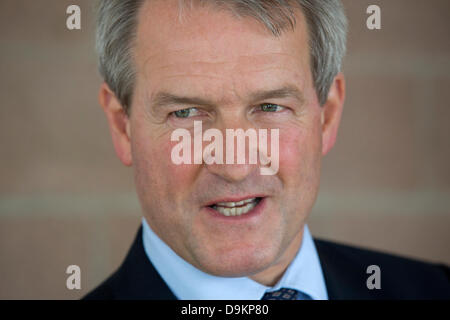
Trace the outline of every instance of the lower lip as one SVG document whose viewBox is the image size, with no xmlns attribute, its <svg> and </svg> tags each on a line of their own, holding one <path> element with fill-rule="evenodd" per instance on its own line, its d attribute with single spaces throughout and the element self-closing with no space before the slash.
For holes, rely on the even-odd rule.
<svg viewBox="0 0 450 320">
<path fill-rule="evenodd" d="M 264 196 L 259 202 L 253 209 L 246 213 L 238 216 L 226 216 L 213 209 L 210 207 L 203 207 L 206 209 L 207 213 L 211 215 L 214 218 L 219 219 L 224 221 L 228 221 L 232 222 L 237 221 L 243 221 L 251 219 L 262 214 L 264 209 L 266 205 L 266 199 Z"/>
</svg>

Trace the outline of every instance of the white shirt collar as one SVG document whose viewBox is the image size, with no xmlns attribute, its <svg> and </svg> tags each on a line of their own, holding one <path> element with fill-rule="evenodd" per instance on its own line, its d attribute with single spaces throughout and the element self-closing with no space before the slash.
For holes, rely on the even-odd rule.
<svg viewBox="0 0 450 320">
<path fill-rule="evenodd" d="M 304 226 L 303 238 L 301 248 L 278 283 L 273 287 L 264 286 L 247 277 L 219 277 L 208 274 L 194 267 L 179 256 L 152 231 L 144 217 L 142 221 L 143 229 L 143 243 L 146 254 L 149 259 L 168 286 L 178 299 L 185 300 L 260 300 L 266 291 L 273 291 L 283 287 L 296 289 L 308 295 L 315 300 L 327 300 L 328 298 L 325 282 L 315 246 L 307 225 Z"/>
</svg>

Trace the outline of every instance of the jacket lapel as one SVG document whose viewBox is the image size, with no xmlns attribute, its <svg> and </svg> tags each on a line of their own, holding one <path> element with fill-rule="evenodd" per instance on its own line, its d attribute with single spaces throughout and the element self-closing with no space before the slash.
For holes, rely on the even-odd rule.
<svg viewBox="0 0 450 320">
<path fill-rule="evenodd" d="M 132 246 L 129 251 L 125 260 L 122 265 L 114 276 L 116 278 L 113 287 L 114 293 L 117 298 L 122 300 L 133 299 L 168 300 L 175 300 L 176 298 L 151 263 L 146 254 L 143 246 L 142 235 L 142 225 L 138 231 Z"/>
<path fill-rule="evenodd" d="M 366 278 L 365 269 L 358 261 L 358 259 L 352 259 L 349 255 L 339 251 L 338 247 L 334 244 L 330 242 L 322 240 L 314 239 L 315 245 L 318 253 L 328 292 L 328 296 L 330 300 L 352 299 L 358 299 L 362 300 L 369 299 L 373 299 L 366 287 Z"/>
</svg>

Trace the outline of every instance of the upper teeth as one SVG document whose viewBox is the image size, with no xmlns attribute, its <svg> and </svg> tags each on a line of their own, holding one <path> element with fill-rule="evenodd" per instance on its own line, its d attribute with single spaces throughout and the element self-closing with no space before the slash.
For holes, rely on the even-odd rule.
<svg viewBox="0 0 450 320">
<path fill-rule="evenodd" d="M 215 205 L 227 207 L 232 207 L 241 206 L 248 203 L 252 202 L 256 200 L 256 198 L 250 198 L 252 199 L 248 199 L 237 202 L 220 202 Z"/>
<path fill-rule="evenodd" d="M 248 199 L 237 202 L 220 202 L 212 207 L 220 213 L 226 216 L 237 216 L 248 213 L 250 211 L 256 206 L 257 202 L 256 203 L 256 198 L 250 198 L 252 199 Z"/>
</svg>

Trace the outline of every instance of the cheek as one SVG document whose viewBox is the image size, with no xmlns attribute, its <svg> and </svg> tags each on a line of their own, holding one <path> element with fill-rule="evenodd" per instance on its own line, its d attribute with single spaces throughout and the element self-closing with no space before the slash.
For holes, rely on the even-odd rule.
<svg viewBox="0 0 450 320">
<path fill-rule="evenodd" d="M 164 173 L 166 182 L 170 187 L 169 191 L 178 202 L 181 206 L 186 206 L 188 202 L 188 198 L 190 197 L 200 169 L 202 165 L 181 163 L 181 164 L 176 165 L 172 159 L 172 151 L 178 143 L 170 140 L 170 136 L 164 140 L 166 142 L 161 147 L 159 152 L 164 159 L 164 164 L 160 170 Z M 193 161 L 194 150 L 192 139 L 191 144 L 191 161 Z"/>
<path fill-rule="evenodd" d="M 280 164 L 279 175 L 286 187 L 305 187 L 305 183 L 309 184 L 315 182 L 311 180 L 317 180 L 320 169 L 321 141 L 319 133 L 316 129 L 307 128 L 292 127 L 280 130 L 280 147 L 279 151 L 280 157 Z"/>
<path fill-rule="evenodd" d="M 172 207 L 184 199 L 184 194 L 190 190 L 189 185 L 193 180 L 195 175 L 194 165 L 183 164 L 179 165 L 175 165 L 171 158 L 172 148 L 178 143 L 170 141 L 170 136 L 158 137 L 146 137 L 135 137 L 135 142 L 133 146 L 133 155 L 135 170 L 135 177 L 139 191 L 145 193 L 146 202 L 152 199 L 158 200 L 159 205 Z"/>
</svg>

